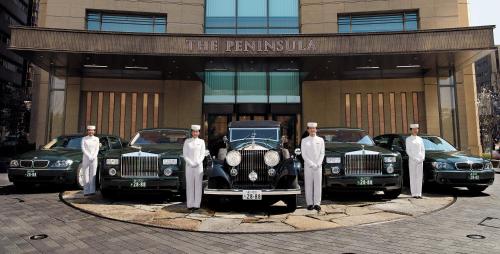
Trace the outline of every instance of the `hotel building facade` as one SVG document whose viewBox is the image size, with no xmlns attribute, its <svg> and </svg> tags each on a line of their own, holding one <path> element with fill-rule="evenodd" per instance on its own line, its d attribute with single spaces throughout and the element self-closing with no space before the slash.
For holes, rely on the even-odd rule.
<svg viewBox="0 0 500 254">
<path fill-rule="evenodd" d="M 419 123 L 423 132 L 442 136 L 462 150 L 476 154 L 481 152 L 474 68 L 474 62 L 494 51 L 493 26 L 469 27 L 467 0 L 173 0 L 39 0 L 38 27 L 13 27 L 10 48 L 35 63 L 40 69 L 33 87 L 33 105 L 30 137 L 39 145 L 58 135 L 84 132 L 86 124 L 96 124 L 98 132 L 116 134 L 128 139 L 139 129 L 153 127 L 169 127 L 186 128 L 195 122 L 201 124 L 203 137 L 211 144 L 223 136 L 230 121 L 266 119 L 281 121 L 292 148 L 298 143 L 306 122 L 317 121 L 323 127 L 345 126 L 362 128 L 372 135 L 408 132 L 409 123 Z"/>
</svg>

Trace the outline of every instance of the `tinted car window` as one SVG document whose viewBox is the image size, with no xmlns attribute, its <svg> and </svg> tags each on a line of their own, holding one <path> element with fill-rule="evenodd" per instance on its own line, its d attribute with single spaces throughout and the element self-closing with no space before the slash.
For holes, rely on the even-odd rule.
<svg viewBox="0 0 500 254">
<path fill-rule="evenodd" d="M 367 145 L 374 145 L 374 143 L 370 136 L 366 134 L 366 132 L 362 130 L 334 129 L 336 130 L 322 130 L 318 131 L 318 135 L 324 139 L 326 143 L 340 143 L 338 142 L 347 143 L 357 143 Z"/>
<path fill-rule="evenodd" d="M 235 141 L 247 139 L 256 139 L 269 140 L 278 141 L 278 135 L 279 129 L 275 128 L 231 128 L 230 131 L 230 141 Z"/>
<path fill-rule="evenodd" d="M 389 141 L 390 143 L 390 136 L 379 136 L 375 138 L 374 137 L 374 142 L 378 145 L 385 148 L 389 148 L 390 146 Z"/>
<path fill-rule="evenodd" d="M 111 149 L 121 149 L 122 147 L 122 145 L 119 138 L 115 137 L 108 137 L 110 144 Z"/>
<path fill-rule="evenodd" d="M 457 151 L 454 147 L 445 140 L 439 137 L 422 137 L 426 152 L 427 151 L 442 151 L 446 152 Z"/>
<path fill-rule="evenodd" d="M 142 145 L 163 144 L 183 144 L 185 140 L 188 136 L 186 131 L 176 130 L 145 130 L 137 133 L 130 143 L 130 145 Z"/>
<path fill-rule="evenodd" d="M 81 147 L 82 137 L 59 137 L 57 138 L 52 140 L 43 147 L 45 149 L 56 149 L 61 148 L 70 149 L 81 150 Z"/>
</svg>

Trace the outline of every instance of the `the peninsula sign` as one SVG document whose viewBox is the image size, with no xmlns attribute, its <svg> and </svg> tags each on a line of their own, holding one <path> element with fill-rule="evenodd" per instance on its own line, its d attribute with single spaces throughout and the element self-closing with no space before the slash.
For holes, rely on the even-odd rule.
<svg viewBox="0 0 500 254">
<path fill-rule="evenodd" d="M 314 52 L 317 48 L 315 41 L 312 39 L 298 39 L 288 38 L 284 39 L 280 38 L 253 38 L 229 39 L 205 38 L 203 39 L 186 39 L 186 46 L 188 51 L 200 53 L 228 53 L 232 52 L 239 53 L 248 53 L 248 54 L 265 52 L 274 53 L 284 52 L 288 53 L 297 52 L 295 53 L 304 52 Z"/>
</svg>

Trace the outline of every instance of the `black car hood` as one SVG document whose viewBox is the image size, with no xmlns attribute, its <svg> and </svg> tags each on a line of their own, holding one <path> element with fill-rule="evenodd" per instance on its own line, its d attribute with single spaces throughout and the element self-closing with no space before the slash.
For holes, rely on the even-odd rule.
<svg viewBox="0 0 500 254">
<path fill-rule="evenodd" d="M 121 149 L 123 150 L 114 151 L 110 153 L 109 153 L 107 157 L 118 157 L 124 154 L 132 153 L 141 151 L 141 152 L 145 153 L 156 154 L 162 156 L 177 156 L 182 155 L 183 151 L 182 146 L 181 144 L 162 144 L 158 145 L 144 145 L 139 148 L 138 146 L 136 147 L 132 147 L 132 146 Z"/>
<path fill-rule="evenodd" d="M 431 161 L 446 161 L 451 163 L 462 162 L 470 161 L 476 163 L 484 163 L 483 159 L 479 157 L 472 156 L 460 151 L 447 152 L 441 151 L 426 151 L 426 155 L 425 153 L 426 160 Z"/>
<path fill-rule="evenodd" d="M 363 144 L 353 143 L 325 143 L 325 151 L 328 152 L 344 154 L 345 153 L 363 150 L 368 151 L 378 152 L 382 154 L 393 154 L 393 152 L 389 150 L 377 146 L 361 145 Z"/>
<path fill-rule="evenodd" d="M 40 160 L 57 160 L 70 159 L 78 161 L 82 159 L 83 153 L 81 150 L 71 149 L 40 149 L 42 150 L 37 150 L 28 152 L 20 155 L 17 159 L 34 159 L 35 157 Z"/>
</svg>

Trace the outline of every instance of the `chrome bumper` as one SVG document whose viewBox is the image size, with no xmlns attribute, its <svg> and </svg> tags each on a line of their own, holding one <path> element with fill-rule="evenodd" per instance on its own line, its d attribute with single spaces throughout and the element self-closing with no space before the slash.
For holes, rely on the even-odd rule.
<svg viewBox="0 0 500 254">
<path fill-rule="evenodd" d="M 261 191 L 263 196 L 285 195 L 300 195 L 302 190 L 298 189 L 265 189 L 263 190 L 259 190 Z M 204 194 L 209 195 L 226 195 L 239 196 L 243 195 L 243 189 L 211 189 L 205 188 L 204 190 Z"/>
</svg>

